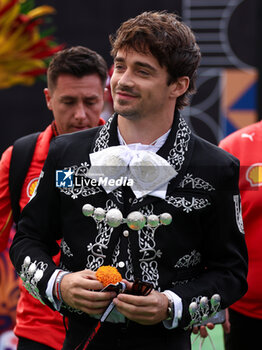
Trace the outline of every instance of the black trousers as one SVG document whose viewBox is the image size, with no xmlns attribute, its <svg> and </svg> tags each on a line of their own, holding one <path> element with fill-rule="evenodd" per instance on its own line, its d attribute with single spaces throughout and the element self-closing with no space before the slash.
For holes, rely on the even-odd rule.
<svg viewBox="0 0 262 350">
<path fill-rule="evenodd" d="M 253 345 L 251 344 L 256 344 L 256 347 L 254 349 L 261 349 L 261 338 L 262 320 L 248 317 L 230 309 L 229 310 L 229 314 L 231 326 L 231 332 L 225 335 L 225 350 L 250 350 Z"/>
<path fill-rule="evenodd" d="M 190 331 L 185 331 L 181 329 L 171 330 L 165 329 L 162 323 L 154 326 L 144 326 L 128 320 L 125 324 L 116 324 L 105 322 L 101 327 L 87 348 L 89 350 L 149 350 L 191 350 Z M 87 323 L 74 320 L 69 321 L 67 334 L 62 350 L 74 350 L 81 342 L 82 344 L 79 350 L 83 350 L 84 343 L 82 343 L 83 339 L 88 338 L 88 336 L 94 328 L 97 322 L 92 319 Z"/>
<path fill-rule="evenodd" d="M 17 345 L 17 350 L 55 350 L 55 349 L 48 346 L 44 344 L 36 342 L 32 340 L 26 338 L 20 337 L 19 336 L 18 347 Z M 39 334 L 40 339 L 41 338 L 41 334 Z"/>
</svg>

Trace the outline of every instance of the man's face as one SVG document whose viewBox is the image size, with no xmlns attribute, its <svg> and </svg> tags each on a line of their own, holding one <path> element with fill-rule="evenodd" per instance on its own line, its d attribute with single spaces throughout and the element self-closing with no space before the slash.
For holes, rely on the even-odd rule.
<svg viewBox="0 0 262 350">
<path fill-rule="evenodd" d="M 46 89 L 44 91 L 48 108 L 52 110 L 59 134 L 63 134 L 78 131 L 97 126 L 99 121 L 100 115 L 102 111 L 104 103 L 104 89 L 101 81 L 98 75 L 96 74 L 87 75 L 81 78 L 66 74 L 63 74 L 58 77 L 56 86 L 52 90 Z"/>
<path fill-rule="evenodd" d="M 114 105 L 114 110 L 120 115 L 129 119 L 137 119 L 142 118 L 148 115 L 157 114 L 163 110 L 169 98 L 170 92 L 170 87 L 167 85 L 168 75 L 166 68 L 160 66 L 156 58 L 150 53 L 145 54 L 139 53 L 131 49 L 126 50 L 120 49 L 115 58 L 113 74 L 111 78 L 111 88 Z"/>
</svg>

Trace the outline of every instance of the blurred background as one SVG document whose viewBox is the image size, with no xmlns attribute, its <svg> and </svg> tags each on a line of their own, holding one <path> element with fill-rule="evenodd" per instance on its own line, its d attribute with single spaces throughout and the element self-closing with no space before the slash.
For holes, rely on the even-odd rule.
<svg viewBox="0 0 262 350">
<path fill-rule="evenodd" d="M 84 45 L 99 52 L 106 60 L 110 69 L 112 62 L 110 54 L 109 34 L 114 33 L 121 23 L 127 19 L 147 10 L 166 10 L 175 12 L 192 28 L 196 35 L 203 56 L 198 78 L 198 94 L 192 99 L 191 106 L 183 110 L 184 117 L 197 134 L 216 144 L 224 136 L 239 128 L 256 121 L 261 114 L 260 89 L 260 80 L 262 40 L 260 39 L 262 32 L 261 18 L 262 14 L 262 2 L 258 0 L 136 0 L 129 1 L 119 0 L 105 1 L 101 0 L 91 1 L 81 0 L 67 1 L 35 0 L 34 6 L 51 5 L 57 12 L 49 15 L 42 27 L 52 31 L 53 39 L 57 45 L 63 44 L 67 47 L 74 45 Z M 51 114 L 46 108 L 44 99 L 43 90 L 46 85 L 44 79 L 38 77 L 31 86 L 18 84 L 8 87 L 0 87 L 0 154 L 19 137 L 45 128 L 51 122 Z M 0 56 L 0 81 L 1 77 L 1 54 Z"/>
</svg>

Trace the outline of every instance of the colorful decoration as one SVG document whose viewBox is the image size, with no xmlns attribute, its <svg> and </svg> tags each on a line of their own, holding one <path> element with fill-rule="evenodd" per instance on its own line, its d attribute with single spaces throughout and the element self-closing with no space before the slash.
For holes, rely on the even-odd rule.
<svg viewBox="0 0 262 350">
<path fill-rule="evenodd" d="M 115 267 L 111 266 L 107 265 L 109 266 L 100 266 L 96 272 L 96 276 L 97 278 L 103 285 L 105 288 L 109 283 L 115 284 L 122 281 L 122 277 L 121 275 Z"/>
<path fill-rule="evenodd" d="M 62 49 L 64 45 L 57 45 L 53 40 L 51 34 L 53 28 L 44 31 L 41 26 L 46 23 L 46 16 L 55 13 L 55 9 L 50 6 L 41 6 L 34 8 L 34 1 L 30 0 L 2 0 L 0 3 L 0 88 L 3 89 L 19 84 L 26 85 L 31 85 L 35 83 L 37 77 L 44 75 L 46 71 L 48 63 L 48 59 L 56 52 Z"/>
</svg>

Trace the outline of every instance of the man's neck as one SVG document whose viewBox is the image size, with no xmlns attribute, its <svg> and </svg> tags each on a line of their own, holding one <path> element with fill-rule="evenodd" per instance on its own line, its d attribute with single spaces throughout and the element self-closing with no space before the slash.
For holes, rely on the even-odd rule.
<svg viewBox="0 0 262 350">
<path fill-rule="evenodd" d="M 153 121 L 144 119 L 138 120 L 131 120 L 124 117 L 118 115 L 118 127 L 121 135 L 126 143 L 126 144 L 137 143 L 147 144 L 151 144 L 157 139 L 166 133 L 172 126 L 173 121 L 173 117 L 168 120 L 164 121 L 160 118 Z"/>
</svg>

